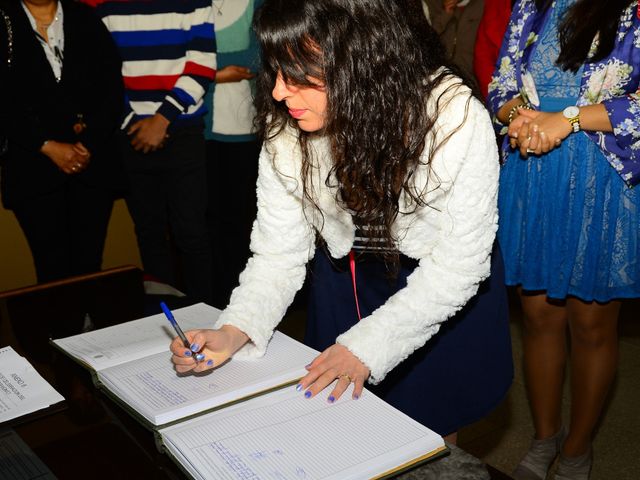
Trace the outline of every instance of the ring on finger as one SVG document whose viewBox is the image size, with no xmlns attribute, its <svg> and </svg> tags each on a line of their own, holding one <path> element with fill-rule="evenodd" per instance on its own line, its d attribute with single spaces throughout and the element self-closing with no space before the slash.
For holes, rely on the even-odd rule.
<svg viewBox="0 0 640 480">
<path fill-rule="evenodd" d="M 535 150 L 531 149 L 527 149 L 526 151 L 528 154 L 533 153 L 535 153 Z"/>
<path fill-rule="evenodd" d="M 338 376 L 338 379 L 345 378 L 349 383 L 353 382 L 353 380 L 349 375 L 345 373 Z"/>
</svg>

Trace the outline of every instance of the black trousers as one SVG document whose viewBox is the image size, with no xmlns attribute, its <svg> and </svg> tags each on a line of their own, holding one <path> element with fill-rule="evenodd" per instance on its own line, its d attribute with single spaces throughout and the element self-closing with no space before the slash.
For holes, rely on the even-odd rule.
<svg viewBox="0 0 640 480">
<path fill-rule="evenodd" d="M 186 127 L 175 131 L 162 149 L 145 154 L 134 150 L 129 143 L 130 139 L 123 133 L 121 138 L 125 164 L 130 187 L 130 191 L 126 197 L 127 206 L 134 222 L 139 247 L 145 272 L 160 280 L 183 290 L 193 300 L 210 302 L 211 290 L 211 255 L 206 227 L 207 188 L 205 162 L 205 145 L 201 127 Z M 169 234 L 174 241 L 178 251 L 182 282 L 177 281 L 175 266 Z"/>
<path fill-rule="evenodd" d="M 207 160 L 207 174 L 209 193 L 208 198 L 207 223 L 212 252 L 213 292 L 213 305 L 223 309 L 228 303 L 231 292 L 238 284 L 238 278 L 245 266 L 250 254 L 249 246 L 251 229 L 257 213 L 256 185 L 258 170 L 258 161 L 261 145 L 259 141 L 247 142 L 223 142 L 212 140 L 206 142 Z"/>
<path fill-rule="evenodd" d="M 71 179 L 60 188 L 41 196 L 22 202 L 12 209 L 25 235 L 33 256 L 38 282 L 43 283 L 71 276 L 100 271 L 102 262 L 102 257 L 108 225 L 113 205 L 113 194 L 111 190 L 88 186 L 75 179 Z"/>
</svg>

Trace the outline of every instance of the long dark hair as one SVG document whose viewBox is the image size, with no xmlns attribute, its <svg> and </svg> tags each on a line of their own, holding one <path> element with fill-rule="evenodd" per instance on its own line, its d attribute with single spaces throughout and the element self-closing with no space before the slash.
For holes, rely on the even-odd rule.
<svg viewBox="0 0 640 480">
<path fill-rule="evenodd" d="M 403 0 L 267 0 L 256 16 L 255 27 L 262 50 L 263 68 L 258 77 L 257 107 L 259 128 L 265 141 L 272 139 L 288 125 L 297 126 L 282 103 L 275 102 L 270 94 L 279 71 L 287 83 L 311 87 L 310 76 L 324 82 L 327 94 L 327 109 L 324 129 L 320 134 L 328 138 L 331 151 L 332 169 L 324 183 L 338 188 L 340 205 L 352 212 L 357 224 L 381 226 L 386 248 L 396 250 L 391 227 L 399 212 L 399 198 L 404 194 L 413 209 L 424 205 L 424 190 L 418 191 L 411 181 L 413 174 L 421 164 L 427 163 L 439 145 L 431 145 L 426 162 L 421 159 L 426 139 L 433 133 L 438 107 L 428 109 L 426 98 L 451 73 L 451 69 L 441 67 L 446 64 L 444 51 L 436 35 L 431 30 L 420 32 L 415 24 L 410 25 L 402 8 Z M 297 132 L 302 154 L 302 179 L 305 198 L 314 204 L 310 173 L 314 164 L 308 141 L 319 133 Z M 385 254 L 385 258 L 397 264 L 397 252 Z"/>
<path fill-rule="evenodd" d="M 593 39 L 599 33 L 599 43 L 594 56 L 588 60 L 592 62 L 601 60 L 609 55 L 613 49 L 620 18 L 623 11 L 636 0 L 577 0 L 566 12 L 558 29 L 561 49 L 556 63 L 565 70 L 577 71 L 587 59 Z M 539 11 L 544 11 L 551 5 L 551 0 L 536 0 L 536 5 Z"/>
</svg>

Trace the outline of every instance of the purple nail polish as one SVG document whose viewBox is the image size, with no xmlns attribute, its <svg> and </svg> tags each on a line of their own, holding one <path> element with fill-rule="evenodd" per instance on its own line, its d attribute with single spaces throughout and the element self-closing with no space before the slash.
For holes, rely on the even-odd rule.
<svg viewBox="0 0 640 480">
<path fill-rule="evenodd" d="M 193 352 L 196 352 L 200 350 L 200 346 L 196 343 L 191 344 L 191 347 L 190 347 Z"/>
<path fill-rule="evenodd" d="M 359 395 L 355 394 L 354 394 L 352 398 L 355 400 L 357 400 L 361 397 Z"/>
<path fill-rule="evenodd" d="M 188 357 L 192 355 L 192 352 L 190 350 L 186 350 L 184 353 L 184 355 Z"/>
<path fill-rule="evenodd" d="M 305 398 L 310 398 L 312 396 L 312 392 L 308 390 L 304 394 Z"/>
<path fill-rule="evenodd" d="M 211 360 L 208 360 L 207 365 L 209 366 L 213 366 L 214 363 L 213 360 L 209 359 Z"/>
<path fill-rule="evenodd" d="M 302 391 L 302 384 L 297 384 L 295 388 L 298 392 Z"/>
<path fill-rule="evenodd" d="M 204 360 L 205 356 L 203 355 L 205 354 L 199 353 L 195 355 L 195 359 L 198 361 L 200 361 Z"/>
<path fill-rule="evenodd" d="M 334 403 L 335 402 L 335 398 L 332 394 L 331 396 L 329 396 L 327 400 L 329 404 L 330 403 Z"/>
</svg>

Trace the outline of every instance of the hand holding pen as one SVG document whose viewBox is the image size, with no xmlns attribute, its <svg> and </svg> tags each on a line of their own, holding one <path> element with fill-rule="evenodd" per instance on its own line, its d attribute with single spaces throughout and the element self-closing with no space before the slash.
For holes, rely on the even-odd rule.
<svg viewBox="0 0 640 480">
<path fill-rule="evenodd" d="M 225 362 L 248 341 L 248 336 L 235 327 L 226 325 L 217 330 L 213 329 L 192 330 L 183 333 L 170 310 L 161 302 L 161 307 L 178 335 L 171 343 L 170 349 L 173 354 L 172 359 L 175 369 L 179 373 L 192 372 L 199 372 L 220 366 Z"/>
<path fill-rule="evenodd" d="M 161 309 L 162 309 L 165 315 L 173 327 L 183 345 L 187 350 L 185 350 L 184 355 L 188 357 L 191 357 L 197 362 L 204 360 L 204 354 L 199 352 L 198 345 L 189 341 L 175 319 L 174 315 L 164 302 L 160 302 Z"/>
</svg>

